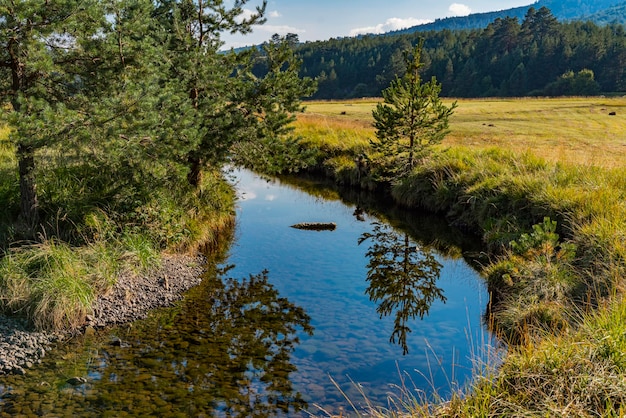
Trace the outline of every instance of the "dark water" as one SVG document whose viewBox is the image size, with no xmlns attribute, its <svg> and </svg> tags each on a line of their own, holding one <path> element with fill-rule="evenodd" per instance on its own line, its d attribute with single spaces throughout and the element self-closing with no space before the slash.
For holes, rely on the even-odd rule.
<svg viewBox="0 0 626 418">
<path fill-rule="evenodd" d="M 1 415 L 98 416 L 294 416 L 301 407 L 316 415 L 351 411 L 347 398 L 359 408 L 368 402 L 383 406 L 404 387 L 414 395 L 438 393 L 444 396 L 465 383 L 471 376 L 473 363 L 493 340 L 481 319 L 488 299 L 483 283 L 463 257 L 479 250 L 475 240 L 447 226 L 441 219 L 385 206 L 385 202 L 364 193 L 341 196 L 336 191 L 307 182 L 295 187 L 288 182 L 268 182 L 249 172 L 235 172 L 240 195 L 237 231 L 226 260 L 207 273 L 205 280 L 176 307 L 155 312 L 147 321 L 83 337 L 60 348 L 25 376 L 6 376 L 0 384 L 0 411 Z M 335 222 L 335 231 L 303 231 L 289 226 L 301 222 Z"/>
</svg>

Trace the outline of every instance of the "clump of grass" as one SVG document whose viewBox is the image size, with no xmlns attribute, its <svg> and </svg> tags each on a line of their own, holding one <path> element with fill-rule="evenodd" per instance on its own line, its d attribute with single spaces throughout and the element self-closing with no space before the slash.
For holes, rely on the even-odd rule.
<svg viewBox="0 0 626 418">
<path fill-rule="evenodd" d="M 69 245 L 51 240 L 47 240 L 42 243 L 9 251 L 0 261 L 0 280 L 2 284 L 0 294 L 3 310 L 22 315 L 29 319 L 39 329 L 71 329 L 82 323 L 84 316 L 89 312 L 96 293 L 96 286 L 99 278 L 94 276 L 87 261 L 77 249 L 73 249 Z"/>
</svg>

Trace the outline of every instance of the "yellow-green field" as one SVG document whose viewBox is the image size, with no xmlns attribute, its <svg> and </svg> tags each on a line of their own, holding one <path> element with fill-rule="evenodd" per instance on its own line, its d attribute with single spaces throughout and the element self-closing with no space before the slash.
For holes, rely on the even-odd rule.
<svg viewBox="0 0 626 418">
<path fill-rule="evenodd" d="M 506 99 L 458 99 L 458 107 L 450 120 L 450 133 L 442 145 L 462 145 L 480 148 L 495 146 L 516 151 L 529 151 L 547 160 L 576 164 L 614 167 L 626 165 L 626 98 L 564 98 L 548 99 L 544 98 Z M 374 135 L 372 111 L 378 101 L 371 99 L 335 102 L 306 102 L 306 112 L 299 115 L 296 124 L 297 132 L 310 131 L 315 126 L 318 131 L 324 127 L 329 131 L 341 132 L 340 141 L 345 146 L 346 137 L 351 143 L 363 141 L 364 146 Z M 307 139 L 311 138 L 310 134 L 304 134 Z"/>
</svg>

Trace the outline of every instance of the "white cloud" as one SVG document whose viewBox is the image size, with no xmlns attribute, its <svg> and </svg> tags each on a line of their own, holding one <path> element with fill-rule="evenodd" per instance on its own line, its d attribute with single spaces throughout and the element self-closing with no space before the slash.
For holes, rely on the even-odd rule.
<svg viewBox="0 0 626 418">
<path fill-rule="evenodd" d="M 432 20 L 411 18 L 390 18 L 384 23 L 379 24 L 375 26 L 357 28 L 350 30 L 350 35 L 354 36 L 362 34 L 379 34 L 411 27 L 432 22 Z"/>
<path fill-rule="evenodd" d="M 242 201 L 253 200 L 257 198 L 257 194 L 253 191 L 249 190 L 248 191 L 244 190 L 238 192 L 238 199 Z"/>
<path fill-rule="evenodd" d="M 285 25 L 269 25 L 265 24 L 260 26 L 255 29 L 259 30 L 273 34 L 285 35 L 289 33 L 300 34 L 307 32 L 303 29 L 300 29 L 293 27 Z"/>
<path fill-rule="evenodd" d="M 295 27 L 284 25 L 274 25 L 264 24 L 255 26 L 255 31 L 260 31 L 268 33 L 273 34 L 285 35 L 289 33 L 301 34 L 306 31 L 303 29 L 299 29 Z M 242 14 L 238 16 L 238 21 L 240 22 L 244 19 L 248 19 L 256 13 L 256 10 L 246 9 L 242 9 Z M 277 11 L 269 12 L 268 16 L 272 18 L 277 18 L 283 16 Z M 235 47 L 239 46 L 243 46 L 244 44 L 239 45 L 239 43 L 235 42 L 231 42 L 230 45 Z"/>
<path fill-rule="evenodd" d="M 454 3 L 449 6 L 449 11 L 452 16 L 466 16 L 470 14 L 472 12 L 470 7 L 466 5 L 457 3 Z"/>
<path fill-rule="evenodd" d="M 244 9 L 246 8 L 242 9 L 242 13 L 237 17 L 237 20 L 240 22 L 244 20 L 244 19 L 248 19 L 256 13 L 256 11 L 251 9 Z"/>
</svg>

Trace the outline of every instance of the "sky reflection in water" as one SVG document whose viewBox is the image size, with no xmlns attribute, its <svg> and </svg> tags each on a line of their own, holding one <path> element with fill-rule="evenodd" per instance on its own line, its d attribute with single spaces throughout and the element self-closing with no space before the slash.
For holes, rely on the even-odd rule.
<svg viewBox="0 0 626 418">
<path fill-rule="evenodd" d="M 370 301 L 372 280 L 367 281 L 372 241 L 359 245 L 359 240 L 368 234 L 375 235 L 377 218 L 366 215 L 360 221 L 355 215 L 355 206 L 335 200 L 324 200 L 275 181 L 269 182 L 247 171 L 239 171 L 235 174 L 240 192 L 237 233 L 228 262 L 237 266 L 229 273 L 237 277 L 267 269 L 271 283 L 289 300 L 305 309 L 315 330 L 313 337 L 304 336 L 294 355 L 294 364 L 299 370 L 291 376 L 295 387 L 303 393 L 305 400 L 322 405 L 342 403 L 342 396 L 332 383 L 331 376 L 356 403 L 362 397 L 352 382 L 356 382 L 370 399 L 384 404 L 387 392 L 400 383 L 400 375 L 410 380 L 409 387 L 430 392 L 433 387 L 443 394 L 450 391 L 450 380 L 462 384 L 471 375 L 472 359 L 492 337 L 482 324 L 482 315 L 489 298 L 480 277 L 463 259 L 434 254 L 431 264 L 442 264 L 439 279 L 430 282 L 431 287 L 440 290 L 443 297 L 433 297 L 421 320 L 418 308 L 405 322 L 410 331 L 406 335 L 406 346 L 390 343 L 396 314 L 380 315 L 381 300 Z M 299 222 L 336 222 L 336 231 L 304 231 L 288 227 Z M 420 242 L 420 237 L 412 236 L 409 247 L 424 249 L 427 258 L 432 257 L 428 245 Z M 397 231 L 399 243 L 404 243 L 404 231 Z M 387 234 L 393 236 L 391 227 L 384 227 Z"/>
<path fill-rule="evenodd" d="M 481 321 L 488 298 L 481 279 L 460 255 L 472 242 L 436 217 L 376 206 L 381 199 L 354 193 L 347 199 L 360 205 L 341 203 L 338 192 L 301 183 L 312 195 L 282 183 L 270 183 L 247 171 L 235 172 L 242 197 L 239 203 L 236 237 L 225 265 L 235 265 L 224 274 L 208 274 L 201 285 L 191 290 L 179 305 L 154 312 L 147 320 L 81 337 L 62 346 L 24 376 L 4 376 L 0 384 L 0 414 L 34 415 L 117 416 L 197 416 L 202 414 L 244 416 L 294 416 L 294 410 L 308 403 L 310 412 L 322 416 L 316 404 L 335 414 L 349 404 L 330 379 L 334 379 L 355 405 L 363 405 L 362 391 L 372 403 L 385 406 L 387 394 L 404 381 L 410 389 L 430 393 L 433 387 L 445 396 L 453 380 L 463 383 L 471 374 L 471 360 L 491 338 Z M 316 232 L 289 228 L 298 222 L 336 222 L 337 230 Z M 394 281 L 381 274 L 384 269 L 394 271 Z M 385 214 L 385 223 L 371 213 Z M 80 377 L 79 384 L 69 382 L 72 377 Z"/>
</svg>

